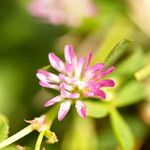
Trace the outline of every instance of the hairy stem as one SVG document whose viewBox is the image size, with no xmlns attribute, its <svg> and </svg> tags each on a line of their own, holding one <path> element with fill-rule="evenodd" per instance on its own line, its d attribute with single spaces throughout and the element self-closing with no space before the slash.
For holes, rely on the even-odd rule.
<svg viewBox="0 0 150 150">
<path fill-rule="evenodd" d="M 30 133 L 34 130 L 36 130 L 31 126 L 33 125 L 30 125 L 26 127 L 17 133 L 7 139 L 0 143 L 0 149 L 1 149 L 11 144 L 25 136 Z"/>
</svg>

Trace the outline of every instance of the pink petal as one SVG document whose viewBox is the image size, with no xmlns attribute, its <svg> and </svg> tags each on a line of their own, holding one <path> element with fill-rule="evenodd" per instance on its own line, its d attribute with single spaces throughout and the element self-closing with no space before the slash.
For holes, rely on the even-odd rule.
<svg viewBox="0 0 150 150">
<path fill-rule="evenodd" d="M 63 89 L 70 91 L 73 90 L 73 87 L 70 85 L 64 82 L 63 81 L 60 85 L 60 88 Z"/>
<path fill-rule="evenodd" d="M 112 67 L 109 68 L 99 73 L 96 77 L 97 79 L 100 78 L 101 78 L 111 73 L 114 69 L 113 65 Z"/>
<path fill-rule="evenodd" d="M 77 63 L 77 67 L 75 71 L 75 76 L 79 78 L 81 75 L 83 67 L 85 60 L 85 58 L 84 57 L 80 57 L 80 58 Z"/>
<path fill-rule="evenodd" d="M 65 101 L 67 102 L 63 102 L 60 107 L 58 114 L 58 119 L 59 121 L 63 120 L 63 119 L 66 115 L 68 112 L 70 108 L 71 102 L 69 101 Z"/>
<path fill-rule="evenodd" d="M 44 106 L 47 107 L 52 105 L 56 103 L 61 101 L 63 98 L 61 96 L 57 96 L 53 98 L 44 103 Z"/>
<path fill-rule="evenodd" d="M 67 96 L 67 98 L 74 99 L 76 99 L 80 97 L 80 94 L 78 93 L 71 93 L 71 94 Z"/>
<path fill-rule="evenodd" d="M 95 97 L 102 98 L 100 99 L 105 99 L 106 97 L 106 96 L 105 92 L 99 89 L 98 89 L 94 91 L 93 92 Z"/>
<path fill-rule="evenodd" d="M 40 83 L 39 81 L 40 86 L 53 89 L 58 90 L 59 90 L 59 86 L 54 84 L 51 84 L 47 82 L 40 81 Z"/>
<path fill-rule="evenodd" d="M 49 60 L 52 67 L 58 71 L 61 72 L 65 73 L 65 66 L 63 62 L 64 61 L 62 61 L 53 53 L 49 53 Z"/>
<path fill-rule="evenodd" d="M 65 98 L 69 95 L 72 94 L 65 89 L 65 84 L 63 83 L 61 83 L 60 86 L 60 90 L 61 96 Z"/>
<path fill-rule="evenodd" d="M 81 116 L 82 118 L 86 118 L 86 105 L 81 101 L 76 101 L 76 105 L 75 106 L 77 111 L 80 117 Z"/>
<path fill-rule="evenodd" d="M 61 81 L 66 82 L 69 84 L 73 83 L 72 82 L 72 79 L 68 77 L 64 74 L 59 74 L 59 77 Z"/>
<path fill-rule="evenodd" d="M 92 71 L 90 72 L 95 72 L 100 71 L 106 67 L 106 65 L 101 63 L 97 63 L 99 64 L 95 64 L 93 67 L 92 66 L 90 70 Z"/>
<path fill-rule="evenodd" d="M 80 97 L 80 94 L 78 93 L 71 93 L 65 89 L 65 86 L 63 82 L 60 86 L 61 91 L 59 92 L 61 92 L 61 96 L 64 98 L 72 99 L 76 99 Z"/>
<path fill-rule="evenodd" d="M 86 93 L 85 91 L 84 96 L 88 98 L 89 97 L 94 97 L 94 93 L 90 91 L 87 92 Z"/>
<path fill-rule="evenodd" d="M 71 64 L 66 64 L 65 67 L 66 73 L 69 73 L 67 74 L 72 75 L 73 71 L 73 65 Z"/>
<path fill-rule="evenodd" d="M 115 82 L 114 81 L 110 79 L 105 79 L 107 80 L 103 80 L 99 82 L 99 87 L 114 87 L 115 86 Z"/>
<path fill-rule="evenodd" d="M 89 67 L 92 57 L 93 56 L 91 52 L 90 52 L 88 57 L 87 66 L 88 67 Z"/>
<path fill-rule="evenodd" d="M 110 79 L 105 79 L 107 80 L 100 80 L 99 82 L 93 81 L 89 81 L 87 85 L 89 89 L 98 89 L 102 87 L 114 87 L 115 83 L 114 81 Z"/>
<path fill-rule="evenodd" d="M 65 48 L 64 53 L 66 62 L 69 64 L 71 64 L 75 61 L 77 61 L 77 58 L 74 50 L 72 46 L 70 45 L 66 45 Z"/>
<path fill-rule="evenodd" d="M 87 68 L 86 73 L 85 71 L 85 76 L 86 80 L 90 80 L 92 78 L 97 75 L 98 72 L 102 70 L 105 66 L 105 64 L 104 64 L 98 63 L 100 64 L 96 64 L 92 67 Z"/>
<path fill-rule="evenodd" d="M 90 97 L 94 97 L 102 99 L 105 99 L 106 97 L 106 96 L 105 92 L 99 89 L 95 89 L 97 88 L 93 89 L 90 89 L 92 90 L 84 93 L 84 94 L 87 98 Z"/>
<path fill-rule="evenodd" d="M 38 73 L 37 71 L 36 75 L 38 78 L 40 80 L 44 82 L 46 82 L 59 83 L 60 81 L 60 80 L 58 76 L 45 70 L 38 70 Z"/>
</svg>

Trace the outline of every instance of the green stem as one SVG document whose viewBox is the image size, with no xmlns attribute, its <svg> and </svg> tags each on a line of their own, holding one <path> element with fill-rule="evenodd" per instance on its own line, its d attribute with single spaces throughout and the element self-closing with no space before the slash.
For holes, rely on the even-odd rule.
<svg viewBox="0 0 150 150">
<path fill-rule="evenodd" d="M 31 126 L 33 125 L 30 125 L 26 127 L 17 133 L 7 139 L 0 143 L 0 149 L 1 149 L 11 144 L 25 136 L 30 133 L 34 130 L 36 130 Z"/>
<path fill-rule="evenodd" d="M 41 145 L 43 137 L 44 137 L 45 131 L 44 131 L 40 132 L 40 133 L 37 140 L 35 147 L 35 150 L 40 150 Z"/>
<path fill-rule="evenodd" d="M 26 127 L 17 133 L 8 138 L 0 143 L 0 149 L 1 149 L 15 142 L 23 137 L 27 135 L 33 131 L 37 129 L 31 124 L 30 125 Z M 52 123 L 56 116 L 57 112 L 57 104 L 56 106 L 51 109 L 51 110 L 46 113 L 46 115 L 48 119 L 48 128 L 50 128 Z M 42 140 L 43 137 L 42 137 L 44 133 L 43 132 L 45 131 L 42 131 L 42 133 L 41 131 L 37 141 L 36 145 L 39 145 L 40 143 L 40 141 L 39 143 L 40 139 Z M 39 149 L 34 149 L 37 150 Z M 38 142 L 39 144 L 37 144 Z"/>
</svg>

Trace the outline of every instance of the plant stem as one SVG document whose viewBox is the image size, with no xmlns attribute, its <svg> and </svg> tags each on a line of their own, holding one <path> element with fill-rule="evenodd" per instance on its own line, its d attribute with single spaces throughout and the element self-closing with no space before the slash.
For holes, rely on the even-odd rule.
<svg viewBox="0 0 150 150">
<path fill-rule="evenodd" d="M 3 142 L 0 143 L 0 149 L 1 149 L 11 144 L 25 136 L 30 133 L 34 130 L 36 130 L 30 125 L 26 127 L 17 133 L 3 141 Z"/>
<path fill-rule="evenodd" d="M 57 106 L 56 106 L 53 108 L 45 114 L 47 116 L 48 122 L 48 128 L 46 129 L 50 129 L 51 126 L 54 119 L 55 119 L 57 112 Z M 41 145 L 43 137 L 44 137 L 45 131 L 41 131 L 39 135 L 35 146 L 35 150 L 40 150 Z"/>
<path fill-rule="evenodd" d="M 8 138 L 0 143 L 0 149 L 1 149 L 15 142 L 25 136 L 32 132 L 32 131 L 37 130 L 31 123 L 30 125 L 26 127 L 17 133 Z M 57 106 L 56 108 L 57 104 L 56 106 L 46 113 L 46 115 L 48 119 L 48 128 L 50 128 L 52 123 L 56 116 L 57 112 Z M 44 135 L 44 131 L 43 131 L 41 132 L 40 133 L 38 139 L 36 143 L 35 150 L 40 150 L 40 146 Z"/>
<path fill-rule="evenodd" d="M 40 150 L 41 145 L 43 137 L 45 133 L 45 131 L 44 131 L 40 132 L 40 133 L 37 140 L 35 147 L 35 150 Z"/>
</svg>

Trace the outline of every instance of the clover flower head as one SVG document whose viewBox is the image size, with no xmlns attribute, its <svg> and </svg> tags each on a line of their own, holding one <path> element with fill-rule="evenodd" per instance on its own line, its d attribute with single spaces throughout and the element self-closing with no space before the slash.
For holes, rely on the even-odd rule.
<svg viewBox="0 0 150 150">
<path fill-rule="evenodd" d="M 39 84 L 43 87 L 54 89 L 60 91 L 60 95 L 57 96 L 49 100 L 44 104 L 46 108 L 47 107 L 53 105 L 58 102 L 61 102 L 60 108 L 58 114 L 58 120 L 60 121 L 65 117 L 69 110 L 72 103 L 75 103 L 75 105 L 77 112 L 82 118 L 86 118 L 86 106 L 83 100 L 87 98 L 92 98 L 105 99 L 106 97 L 106 93 L 101 89 L 104 87 L 114 87 L 115 83 L 113 80 L 109 79 L 102 78 L 109 74 L 114 70 L 114 67 L 112 67 L 106 68 L 106 64 L 98 63 L 90 67 L 90 63 L 92 58 L 92 53 L 89 53 L 88 59 L 86 61 L 85 57 L 81 57 L 78 59 L 72 46 L 70 45 L 66 45 L 64 50 L 65 62 L 65 63 L 60 59 L 53 53 L 49 53 L 48 57 L 49 57 L 50 64 L 57 72 L 58 70 L 58 75 L 52 73 L 42 69 L 38 70 L 37 74 L 36 74 L 39 80 Z"/>
</svg>

